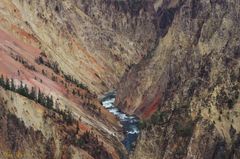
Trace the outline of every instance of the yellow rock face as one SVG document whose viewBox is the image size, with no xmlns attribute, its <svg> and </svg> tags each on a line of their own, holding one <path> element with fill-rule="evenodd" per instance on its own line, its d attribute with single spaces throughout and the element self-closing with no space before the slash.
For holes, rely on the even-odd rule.
<svg viewBox="0 0 240 159">
<path fill-rule="evenodd" d="M 96 4 L 91 4 L 91 2 L 60 1 L 54 2 L 46 0 L 35 1 L 3 0 L 1 3 L 0 17 L 1 23 L 0 28 L 12 33 L 15 36 L 28 43 L 33 44 L 47 54 L 53 61 L 57 61 L 63 71 L 73 76 L 89 86 L 89 88 L 97 93 L 101 93 L 114 86 L 119 80 L 128 66 L 139 61 L 143 55 L 152 48 L 156 34 L 153 23 L 150 18 L 145 22 L 143 19 L 147 17 L 151 17 L 150 13 L 142 12 L 138 19 L 136 18 L 136 22 L 139 21 L 139 26 L 133 25 L 134 21 L 128 22 L 132 17 L 124 12 L 118 11 L 114 6 L 108 8 L 106 2 L 96 2 Z M 106 12 L 106 8 L 110 9 L 111 14 Z M 144 32 L 141 30 L 144 26 L 146 28 Z M 132 30 L 137 31 L 134 34 Z"/>
</svg>

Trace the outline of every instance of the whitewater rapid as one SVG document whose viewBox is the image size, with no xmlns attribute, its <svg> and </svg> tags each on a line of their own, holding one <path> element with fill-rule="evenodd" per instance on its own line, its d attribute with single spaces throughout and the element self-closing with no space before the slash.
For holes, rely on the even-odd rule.
<svg viewBox="0 0 240 159">
<path fill-rule="evenodd" d="M 138 127 L 139 123 L 139 119 L 136 116 L 128 115 L 122 112 L 114 105 L 115 99 L 115 93 L 108 93 L 102 100 L 102 105 L 110 112 L 119 118 L 120 121 L 123 126 L 123 128 L 125 136 L 124 140 L 122 142 L 125 146 L 128 151 L 131 151 L 134 146 L 135 143 L 139 133 L 140 132 Z"/>
</svg>

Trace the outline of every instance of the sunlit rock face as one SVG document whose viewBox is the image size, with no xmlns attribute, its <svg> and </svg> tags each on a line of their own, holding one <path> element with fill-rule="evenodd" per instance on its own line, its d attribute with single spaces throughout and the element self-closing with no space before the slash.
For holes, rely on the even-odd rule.
<svg viewBox="0 0 240 159">
<path fill-rule="evenodd" d="M 155 21 L 155 12 L 153 2 L 149 1 L 139 1 L 139 2 L 107 0 L 93 0 L 89 1 L 83 0 L 57 1 L 44 0 L 36 1 L 14 0 L 1 0 L 0 5 L 2 6 L 0 12 L 1 28 L 13 34 L 21 39 L 38 47 L 53 60 L 58 62 L 59 66 L 66 72 L 85 83 L 93 90 L 97 93 L 101 93 L 110 88 L 113 88 L 125 71 L 133 64 L 135 64 L 154 47 L 157 36 Z"/>
<path fill-rule="evenodd" d="M 187 158 L 239 158 L 239 134 L 240 128 L 238 124 L 239 118 L 239 71 L 240 67 L 239 62 L 239 37 L 240 33 L 239 26 L 240 22 L 239 15 L 240 5 L 239 1 L 231 1 L 227 0 L 217 1 L 200 0 L 202 1 L 186 0 L 187 1 L 169 1 L 168 5 L 163 3 L 159 6 L 159 10 L 171 10 L 172 15 L 164 14 L 165 18 L 170 20 L 164 34 L 159 35 L 159 42 L 153 52 L 144 58 L 127 73 L 125 75 L 119 85 L 116 99 L 116 103 L 123 111 L 138 115 L 141 119 L 147 119 L 143 124 L 143 129 L 140 134 L 135 151 L 131 157 L 136 159 L 141 158 L 154 158 L 164 159 Z"/>
<path fill-rule="evenodd" d="M 33 100 L 20 95 L 16 92 L 0 88 L 0 147 L 2 158 L 13 154 L 8 152 L 13 151 L 26 158 L 117 158 L 128 158 L 128 143 L 127 139 L 129 134 L 139 134 L 136 144 L 129 157 L 135 159 L 240 159 L 240 153 L 239 120 L 240 116 L 239 100 L 240 42 L 240 2 L 236 0 L 54 0 L 0 0 L 0 73 L 14 79 L 18 85 L 22 81 L 30 88 L 34 86 L 46 94 L 53 95 L 55 107 L 50 110 Z M 40 55 L 57 65 L 61 71 L 57 75 L 51 67 L 37 63 L 36 60 Z M 106 108 L 102 107 L 99 98 L 104 92 L 115 89 L 117 93 L 116 100 L 112 99 L 102 103 Z M 134 117 L 125 114 L 137 115 L 142 121 L 129 128 L 124 137 L 122 125 L 128 122 L 135 122 Z M 65 121 L 64 113 L 59 110 L 71 110 L 76 121 L 70 124 Z M 76 86 L 76 79 L 88 89 Z M 29 66 L 35 66 L 35 70 L 30 70 Z M 71 76 L 70 80 L 65 78 L 66 74 Z M 19 57 L 25 59 L 19 61 Z"/>
<path fill-rule="evenodd" d="M 124 158 L 127 153 L 121 141 L 123 137 L 121 126 L 118 119 L 101 106 L 97 96 L 110 89 L 114 88 L 124 72 L 130 68 L 132 64 L 138 63 L 149 51 L 153 49 L 158 35 L 155 28 L 155 14 L 153 2 L 147 1 L 132 2 L 127 0 L 123 2 L 99 0 L 92 1 L 66 0 L 42 0 L 38 1 L 26 0 L 0 0 L 0 75 L 13 80 L 19 85 L 21 80 L 29 90 L 33 87 L 45 94 L 53 96 L 55 110 L 50 110 L 37 103 L 14 92 L 0 88 L 0 105 L 5 108 L 1 112 L 1 128 L 6 130 L 1 131 L 1 139 L 0 143 L 2 159 L 7 157 L 9 151 L 19 151 L 24 158 L 97 158 Z M 71 125 L 66 124 L 60 110 L 70 110 L 78 122 Z M 59 67 L 60 73 L 56 74 L 49 65 L 37 63 L 39 56 Z M 76 143 L 83 134 L 91 130 L 91 139 L 87 146 L 83 146 L 82 142 Z M 89 88 L 87 89 L 80 88 L 74 84 L 75 79 Z M 17 138 L 8 137 L 8 133 L 18 128 L 22 130 L 10 133 Z M 12 114 L 13 123 L 6 114 Z M 24 132 L 29 130 L 31 131 L 20 137 Z M 63 75 L 70 75 L 70 80 Z M 40 139 L 35 139 L 38 134 Z M 34 141 L 40 143 L 34 145 Z M 37 155 L 38 149 L 41 154 Z"/>
</svg>

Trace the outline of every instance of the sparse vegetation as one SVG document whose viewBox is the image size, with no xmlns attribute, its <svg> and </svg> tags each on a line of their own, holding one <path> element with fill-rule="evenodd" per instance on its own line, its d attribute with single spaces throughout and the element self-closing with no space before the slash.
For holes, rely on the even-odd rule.
<svg viewBox="0 0 240 159">
<path fill-rule="evenodd" d="M 92 113 L 98 116 L 101 114 L 101 109 L 96 106 L 95 104 L 91 103 L 84 103 L 83 106 L 84 109 L 86 109 Z"/>
<path fill-rule="evenodd" d="M 170 116 L 171 116 L 173 112 L 167 111 L 162 112 L 162 111 L 159 110 L 153 114 L 150 119 L 146 120 L 142 120 L 140 121 L 138 126 L 140 129 L 149 128 L 154 125 L 159 125 L 167 123 L 170 118 Z"/>
<path fill-rule="evenodd" d="M 56 77 L 53 73 L 52 75 L 52 79 L 51 77 L 52 81 L 57 81 L 57 75 Z"/>
<path fill-rule="evenodd" d="M 19 62 L 23 64 L 23 66 L 30 70 L 36 71 L 36 70 L 35 66 L 28 63 L 27 60 L 26 60 L 22 57 L 19 55 L 14 55 L 12 52 L 11 56 L 14 60 Z"/>
<path fill-rule="evenodd" d="M 53 70 L 56 74 L 60 74 L 60 69 L 58 63 L 56 62 L 48 61 L 50 60 L 46 59 L 46 55 L 41 54 L 41 56 L 39 56 L 39 57 L 35 59 L 35 62 L 40 65 L 40 64 L 44 65 Z"/>
<path fill-rule="evenodd" d="M 63 120 L 69 125 L 70 125 L 74 122 L 74 118 L 71 111 L 69 110 L 62 111 L 60 110 L 57 112 L 63 116 Z"/>
<path fill-rule="evenodd" d="M 41 52 L 41 56 L 39 56 L 39 57 L 35 59 L 35 62 L 40 65 L 41 64 L 46 66 L 51 69 L 57 74 L 59 75 L 61 72 L 66 81 L 71 83 L 75 85 L 79 88 L 84 89 L 88 91 L 89 91 L 87 86 L 82 83 L 76 79 L 73 78 L 73 76 L 65 74 L 59 67 L 59 64 L 57 62 L 53 62 L 48 60 L 46 55 L 42 53 Z M 51 77 L 51 78 L 53 81 L 57 81 L 57 75 L 56 77 L 53 73 Z M 47 76 L 47 72 L 44 70 L 42 70 L 42 74 L 46 76 Z"/>
<path fill-rule="evenodd" d="M 85 150 L 95 158 L 111 158 L 110 154 L 106 151 L 103 145 L 103 143 L 98 140 L 97 136 L 96 136 L 91 132 L 87 131 L 82 135 L 81 134 L 80 138 L 76 139 L 75 142 L 76 145 Z"/>
<path fill-rule="evenodd" d="M 181 124 L 182 123 L 177 122 L 175 126 L 175 128 L 177 135 L 178 135 L 182 137 L 187 137 L 191 136 L 194 128 L 194 123 L 191 121 L 189 121 L 189 122 Z"/>
<path fill-rule="evenodd" d="M 0 82 L 0 86 L 5 89 L 8 90 L 15 92 L 23 96 L 29 98 L 27 99 L 33 100 L 37 102 L 45 107 L 49 109 L 52 109 L 53 107 L 53 98 L 54 97 L 45 95 L 39 90 L 37 94 L 36 91 L 36 89 L 32 87 L 31 91 L 30 92 L 26 84 L 23 84 L 22 80 L 20 83 L 20 86 L 15 86 L 14 81 L 12 78 L 10 83 L 10 81 L 9 78 L 4 79 L 3 75 L 1 75 Z"/>
<path fill-rule="evenodd" d="M 70 75 L 63 74 L 66 81 L 71 82 L 73 84 L 74 84 L 78 87 L 82 89 L 88 90 L 89 91 L 87 86 L 80 82 L 76 79 L 72 78 L 74 77 Z"/>
<path fill-rule="evenodd" d="M 154 114 L 153 115 L 150 120 L 151 123 L 155 125 L 164 121 L 163 117 L 164 119 L 164 113 L 160 111 L 159 111 Z"/>
<path fill-rule="evenodd" d="M 217 96 L 216 100 L 217 100 L 218 107 L 225 106 L 226 106 L 230 109 L 232 109 L 236 103 L 239 97 L 239 86 L 237 85 L 233 85 L 232 87 L 228 88 L 228 92 L 226 92 L 226 89 L 222 88 Z"/>
<path fill-rule="evenodd" d="M 24 85 L 22 81 L 21 82 L 19 87 L 15 86 L 14 81 L 12 78 L 10 83 L 10 81 L 7 77 L 6 80 L 3 75 L 1 75 L 0 80 L 0 86 L 6 90 L 9 90 L 17 93 L 23 96 L 40 104 L 48 109 L 53 110 L 53 111 L 58 113 L 58 114 L 62 115 L 64 121 L 67 122 L 68 125 L 71 125 L 74 121 L 75 120 L 71 112 L 72 111 L 66 110 L 65 111 L 57 109 L 53 107 L 54 105 L 53 97 L 52 96 L 46 95 L 39 90 L 37 94 L 36 88 L 32 87 L 30 92 L 26 84 Z"/>
</svg>

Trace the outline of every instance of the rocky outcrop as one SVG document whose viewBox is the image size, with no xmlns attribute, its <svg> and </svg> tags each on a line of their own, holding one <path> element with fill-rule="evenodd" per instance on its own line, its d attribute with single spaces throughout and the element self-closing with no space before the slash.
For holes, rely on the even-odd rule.
<svg viewBox="0 0 240 159">
<path fill-rule="evenodd" d="M 239 117 L 239 90 L 240 86 L 239 43 L 239 7 L 240 5 L 238 1 L 219 0 L 213 1 L 203 0 L 199 1 L 191 0 L 187 0 L 182 3 L 179 1 L 166 1 L 170 4 L 175 4 L 174 14 L 173 19 L 165 34 L 160 36 L 158 45 L 153 52 L 143 59 L 124 76 L 118 88 L 118 94 L 116 103 L 126 112 L 138 115 L 141 119 L 146 119 L 142 124 L 143 129 L 137 143 L 136 149 L 130 158 L 155 158 L 164 159 L 187 158 L 239 158 L 239 134 L 240 130 L 238 125 Z"/>
</svg>

